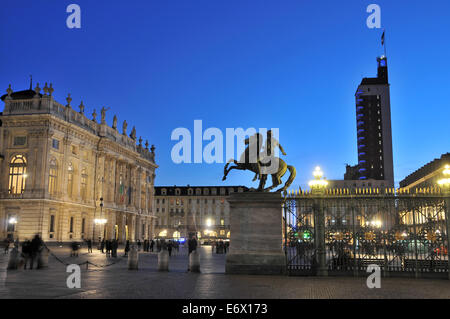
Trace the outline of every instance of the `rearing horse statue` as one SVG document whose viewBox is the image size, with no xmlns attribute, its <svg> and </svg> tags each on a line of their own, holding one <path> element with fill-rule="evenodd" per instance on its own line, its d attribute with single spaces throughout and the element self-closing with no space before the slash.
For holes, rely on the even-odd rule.
<svg viewBox="0 0 450 319">
<path fill-rule="evenodd" d="M 258 133 L 246 139 L 244 143 L 248 146 L 238 161 L 231 159 L 227 162 L 224 168 L 224 175 L 222 180 L 225 180 L 229 172 L 234 169 L 241 170 L 249 170 L 255 173 L 254 182 L 258 177 L 260 181 L 257 191 L 265 191 L 267 192 L 277 187 L 282 183 L 281 179 L 289 169 L 290 174 L 288 179 L 284 186 L 277 190 L 279 192 L 284 191 L 291 185 L 295 178 L 296 174 L 296 170 L 294 166 L 288 165 L 280 158 L 274 156 L 273 151 L 276 147 L 279 147 L 283 155 L 287 155 L 277 140 L 272 137 L 271 129 L 267 133 L 267 137 L 264 152 L 261 152 L 262 144 L 262 135 Z M 272 186 L 264 188 L 269 174 L 272 176 Z M 236 165 L 229 167 L 232 162 Z"/>
</svg>

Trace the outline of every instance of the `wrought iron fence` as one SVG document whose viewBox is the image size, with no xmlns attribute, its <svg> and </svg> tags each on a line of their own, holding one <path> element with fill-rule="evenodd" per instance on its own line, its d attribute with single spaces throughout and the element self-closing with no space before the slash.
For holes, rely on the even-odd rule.
<svg viewBox="0 0 450 319">
<path fill-rule="evenodd" d="M 289 275 L 357 275 L 365 274 L 368 265 L 373 264 L 379 265 L 384 276 L 401 275 L 414 277 L 437 276 L 448 277 L 449 264 L 448 251 L 448 227 L 445 201 L 450 202 L 447 196 L 438 189 L 427 189 L 412 193 L 400 190 L 387 190 L 381 193 L 377 190 L 329 190 L 321 194 L 306 192 L 291 193 L 286 196 L 283 204 L 284 216 L 284 245 Z"/>
</svg>

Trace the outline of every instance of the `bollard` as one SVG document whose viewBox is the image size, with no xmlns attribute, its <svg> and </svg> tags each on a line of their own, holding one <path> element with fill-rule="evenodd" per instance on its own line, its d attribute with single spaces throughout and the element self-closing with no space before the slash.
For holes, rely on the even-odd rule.
<svg viewBox="0 0 450 319">
<path fill-rule="evenodd" d="M 135 245 L 133 245 L 130 250 L 128 254 L 128 270 L 138 270 L 138 265 L 139 255 Z"/>
<path fill-rule="evenodd" d="M 169 254 L 167 250 L 163 249 L 158 254 L 158 271 L 169 271 Z"/>
<path fill-rule="evenodd" d="M 9 255 L 9 260 L 7 269 L 10 270 L 14 270 L 18 269 L 19 259 L 19 252 L 17 248 L 15 246 L 11 251 Z"/>
<path fill-rule="evenodd" d="M 189 254 L 189 268 L 190 272 L 200 272 L 200 255 L 196 249 Z"/>
<path fill-rule="evenodd" d="M 48 268 L 49 248 L 44 247 L 40 252 L 39 254 L 37 268 L 40 269 Z"/>
</svg>

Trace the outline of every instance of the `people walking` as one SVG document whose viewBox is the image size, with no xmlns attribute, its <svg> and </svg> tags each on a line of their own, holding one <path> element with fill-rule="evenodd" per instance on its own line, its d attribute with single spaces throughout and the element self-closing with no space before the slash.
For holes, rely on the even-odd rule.
<svg viewBox="0 0 450 319">
<path fill-rule="evenodd" d="M 31 242 L 28 240 L 26 240 L 26 241 L 22 243 L 22 256 L 24 260 L 24 269 L 27 269 L 27 265 L 30 259 L 31 251 Z M 32 267 L 31 268 L 32 270 Z"/>
<path fill-rule="evenodd" d="M 88 253 L 92 253 L 92 241 L 93 240 L 89 239 L 87 240 L 88 252 Z"/>
<path fill-rule="evenodd" d="M 30 247 L 30 253 L 31 265 L 30 269 L 34 269 L 33 268 L 34 261 L 38 259 L 42 245 L 43 244 L 41 238 L 36 234 L 31 242 Z"/>
<path fill-rule="evenodd" d="M 70 256 L 73 257 L 78 257 L 78 251 L 79 247 L 78 243 L 74 241 L 74 242 L 71 243 L 71 252 Z"/>
<path fill-rule="evenodd" d="M 101 252 L 104 253 L 105 243 L 105 239 L 102 239 L 100 247 L 101 248 Z"/>
<path fill-rule="evenodd" d="M 154 240 L 152 239 L 150 243 L 150 251 L 153 252 L 154 246 Z"/>
<path fill-rule="evenodd" d="M 124 251 L 125 252 L 124 256 L 128 256 L 128 253 L 130 249 L 130 243 L 128 239 L 126 242 L 126 243 Z"/>
<path fill-rule="evenodd" d="M 192 251 L 196 250 L 198 244 L 196 239 L 194 235 L 190 240 L 189 238 L 188 245 L 188 251 L 189 255 Z"/>
<path fill-rule="evenodd" d="M 169 257 L 170 257 L 172 253 L 173 245 L 172 241 L 169 240 L 168 245 L 167 243 L 168 254 L 169 252 Z"/>
<path fill-rule="evenodd" d="M 138 251 L 142 250 L 141 249 L 141 241 L 138 239 L 137 241 Z"/>
<path fill-rule="evenodd" d="M 9 253 L 10 241 L 7 237 L 5 240 L 5 244 L 4 253 L 7 254 Z"/>
</svg>

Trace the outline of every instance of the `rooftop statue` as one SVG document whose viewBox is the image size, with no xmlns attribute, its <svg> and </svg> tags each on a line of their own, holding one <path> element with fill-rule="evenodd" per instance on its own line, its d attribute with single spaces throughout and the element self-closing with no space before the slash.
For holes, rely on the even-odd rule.
<svg viewBox="0 0 450 319">
<path fill-rule="evenodd" d="M 232 159 L 228 161 L 224 168 L 224 175 L 222 180 L 225 180 L 229 172 L 234 169 L 241 170 L 249 170 L 255 173 L 253 180 L 259 179 L 260 181 L 258 188 L 251 190 L 263 192 L 268 192 L 282 184 L 282 178 L 289 169 L 290 175 L 284 186 L 277 190 L 279 192 L 285 191 L 290 186 L 294 180 L 296 175 L 296 170 L 294 166 L 288 165 L 280 158 L 276 157 L 273 151 L 278 147 L 283 155 L 287 155 L 278 141 L 272 136 L 272 132 L 270 129 L 267 133 L 266 141 L 263 150 L 263 138 L 262 134 L 258 133 L 246 139 L 244 143 L 248 145 L 244 152 L 241 156 L 239 161 Z M 265 188 L 265 187 L 268 175 L 272 175 L 272 186 Z M 236 165 L 230 167 L 231 162 Z"/>
</svg>

